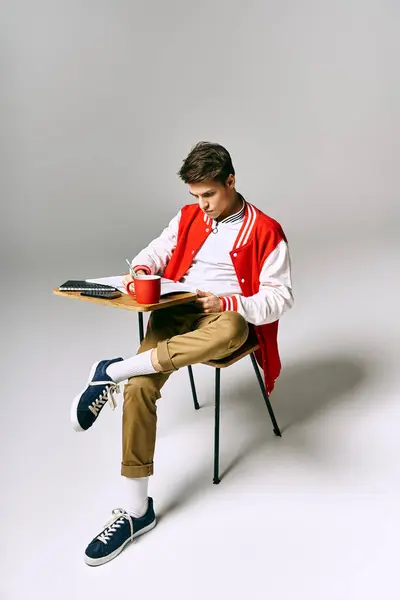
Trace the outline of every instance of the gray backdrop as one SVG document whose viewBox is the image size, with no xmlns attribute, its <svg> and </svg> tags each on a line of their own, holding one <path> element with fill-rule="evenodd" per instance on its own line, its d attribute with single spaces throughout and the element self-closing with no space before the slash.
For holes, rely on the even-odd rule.
<svg viewBox="0 0 400 600">
<path fill-rule="evenodd" d="M 134 255 L 190 197 L 176 174 L 190 147 L 199 140 L 219 141 L 230 150 L 237 170 L 238 189 L 252 202 L 282 222 L 290 239 L 344 235 L 367 229 L 377 231 L 391 223 L 398 213 L 399 97 L 398 74 L 398 3 L 387 0 L 306 1 L 193 2 L 65 1 L 55 0 L 31 2 L 17 0 L 5 4 L 3 11 L 2 159 L 4 210 L 1 241 L 6 270 L 12 273 L 24 266 L 31 272 L 45 272 L 54 276 L 54 285 L 69 276 L 90 276 L 124 267 L 124 257 Z"/>
<path fill-rule="evenodd" d="M 1 313 L 2 322 L 1 483 L 2 551 L 1 598 L 108 598 L 126 593 L 134 571 L 135 593 L 148 596 L 150 583 L 155 597 L 204 598 L 212 581 L 215 596 L 265 598 L 265 581 L 275 599 L 337 600 L 345 586 L 349 597 L 377 598 L 384 581 L 398 598 L 398 501 L 400 470 L 398 337 L 399 189 L 399 3 L 394 0 L 314 0 L 246 1 L 12 0 L 0 3 L 1 51 Z M 72 431 L 68 420 L 71 401 L 84 384 L 93 361 L 136 352 L 137 322 L 133 314 L 57 297 L 50 291 L 68 278 L 97 277 L 125 272 L 125 263 L 164 227 L 190 195 L 176 174 L 190 148 L 199 140 L 218 141 L 230 150 L 236 168 L 238 189 L 247 199 L 282 223 L 291 247 L 295 306 L 280 323 L 280 345 L 283 367 L 272 401 L 284 437 L 276 442 L 251 367 L 245 360 L 224 372 L 220 486 L 211 486 L 213 411 L 213 376 L 202 364 L 194 369 L 202 409 L 194 414 L 186 371 L 179 372 L 167 383 L 160 403 L 155 476 L 150 483 L 158 514 L 167 517 L 153 535 L 96 574 L 83 567 L 82 550 L 107 519 L 111 508 L 122 504 L 119 482 L 121 399 L 116 413 L 105 409 L 100 423 L 83 437 Z M 237 514 L 246 514 L 246 527 L 238 530 Z"/>
</svg>

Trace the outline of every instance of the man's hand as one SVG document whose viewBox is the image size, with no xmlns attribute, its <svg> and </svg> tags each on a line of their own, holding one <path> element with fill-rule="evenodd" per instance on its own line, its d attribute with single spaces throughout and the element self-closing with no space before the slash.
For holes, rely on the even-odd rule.
<svg viewBox="0 0 400 600">
<path fill-rule="evenodd" d="M 205 313 L 217 313 L 222 311 L 222 302 L 219 297 L 209 292 L 204 292 L 200 290 L 196 290 L 197 294 L 197 298 L 196 303 L 200 305 Z"/>
<path fill-rule="evenodd" d="M 124 276 L 123 281 L 122 281 L 124 286 L 127 287 L 128 283 L 135 280 L 134 279 L 133 276 L 129 273 Z M 146 272 L 142 270 L 140 270 L 136 272 L 138 275 L 143 274 L 143 275 L 147 273 Z M 132 285 L 131 288 L 132 290 Z"/>
</svg>

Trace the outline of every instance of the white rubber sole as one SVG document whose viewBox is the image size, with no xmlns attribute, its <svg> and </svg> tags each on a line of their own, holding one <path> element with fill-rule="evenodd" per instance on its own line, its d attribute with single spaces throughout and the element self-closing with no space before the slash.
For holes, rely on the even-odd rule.
<svg viewBox="0 0 400 600">
<path fill-rule="evenodd" d="M 81 397 L 88 385 L 92 380 L 95 373 L 97 367 L 101 361 L 96 361 L 98 362 L 94 363 L 90 371 L 87 383 L 84 389 L 75 397 L 71 406 L 70 413 L 70 420 L 75 431 L 79 432 L 88 431 L 81 427 L 78 421 L 77 412 L 77 408 Z"/>
<path fill-rule="evenodd" d="M 134 539 L 145 533 L 149 531 L 155 527 L 158 521 L 155 518 L 148 526 L 142 529 L 135 534 L 130 538 L 124 542 L 121 546 L 112 553 L 107 556 L 102 558 L 96 559 L 91 558 L 85 555 L 84 559 L 86 564 L 90 566 L 99 566 L 108 562 L 112 560 L 122 552 L 126 545 Z"/>
</svg>

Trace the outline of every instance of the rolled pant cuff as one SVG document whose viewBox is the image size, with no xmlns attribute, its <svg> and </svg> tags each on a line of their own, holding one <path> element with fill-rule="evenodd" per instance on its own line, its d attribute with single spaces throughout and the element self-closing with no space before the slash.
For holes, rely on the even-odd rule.
<svg viewBox="0 0 400 600">
<path fill-rule="evenodd" d="M 138 478 L 145 477 L 153 475 L 154 470 L 153 467 L 153 462 L 145 465 L 136 466 L 128 465 L 121 463 L 121 475 L 130 478 Z"/>
<path fill-rule="evenodd" d="M 157 348 L 157 358 L 163 372 L 167 372 L 176 371 L 177 369 L 171 361 L 168 350 L 167 341 L 163 341 L 158 343 Z"/>
</svg>

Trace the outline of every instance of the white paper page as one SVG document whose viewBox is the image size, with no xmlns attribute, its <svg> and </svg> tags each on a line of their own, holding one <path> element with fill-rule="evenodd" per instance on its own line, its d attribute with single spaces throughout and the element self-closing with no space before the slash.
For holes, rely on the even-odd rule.
<svg viewBox="0 0 400 600">
<path fill-rule="evenodd" d="M 189 292 L 196 293 L 196 288 L 189 285 L 173 281 L 165 278 L 161 278 L 161 296 L 169 293 L 180 292 L 184 293 L 185 292 Z"/>
<path fill-rule="evenodd" d="M 177 292 L 191 292 L 196 293 L 196 289 L 190 286 L 164 278 L 161 278 L 161 295 Z M 114 287 L 123 293 L 127 294 L 128 293 L 125 287 L 122 282 L 123 282 L 124 275 L 119 276 L 111 276 L 102 278 L 90 279 L 84 280 L 91 283 L 96 283 L 109 285 Z"/>
<path fill-rule="evenodd" d="M 125 287 L 122 282 L 123 282 L 124 275 L 119 275 L 121 276 L 113 276 L 101 278 L 93 279 L 86 279 L 85 281 L 92 283 L 96 283 L 109 285 L 114 287 L 118 289 L 120 291 L 126 294 L 128 293 Z"/>
</svg>

